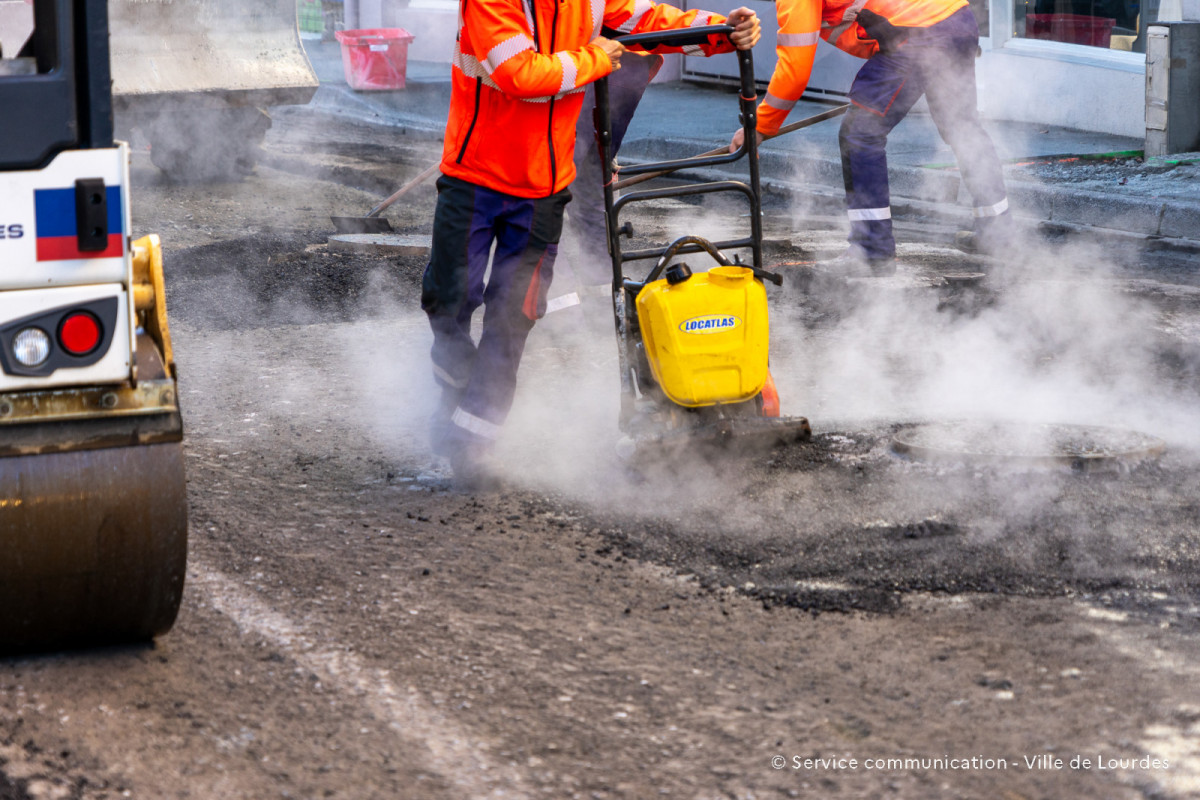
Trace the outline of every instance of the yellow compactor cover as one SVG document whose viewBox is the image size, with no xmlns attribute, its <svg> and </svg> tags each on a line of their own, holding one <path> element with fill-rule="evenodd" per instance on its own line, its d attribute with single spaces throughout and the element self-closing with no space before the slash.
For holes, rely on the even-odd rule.
<svg viewBox="0 0 1200 800">
<path fill-rule="evenodd" d="M 652 373 L 666 395 L 676 404 L 692 407 L 747 401 L 762 391 L 768 375 L 768 309 L 765 289 L 749 268 L 721 266 L 671 286 L 665 278 L 646 285 L 638 295 L 637 304 L 640 330 Z"/>
</svg>

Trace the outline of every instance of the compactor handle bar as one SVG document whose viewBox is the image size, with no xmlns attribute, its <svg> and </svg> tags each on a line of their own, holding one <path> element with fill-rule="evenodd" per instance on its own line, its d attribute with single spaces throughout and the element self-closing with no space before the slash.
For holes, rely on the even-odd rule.
<svg viewBox="0 0 1200 800">
<path fill-rule="evenodd" d="M 639 46 L 649 51 L 662 45 L 680 47 L 705 44 L 709 42 L 709 37 L 715 35 L 729 36 L 735 31 L 733 26 L 723 24 L 689 28 L 685 28 L 626 35 L 617 37 L 613 40 L 627 47 Z"/>
<path fill-rule="evenodd" d="M 745 157 L 748 163 L 749 181 L 718 181 L 689 186 L 638 191 L 616 198 L 613 169 L 612 134 L 607 77 L 595 83 L 595 124 L 600 154 L 608 226 L 609 252 L 612 257 L 614 274 L 613 289 L 618 292 L 623 283 L 622 263 L 630 261 L 660 257 L 661 250 L 645 250 L 623 253 L 620 246 L 617 219 L 622 208 L 631 201 L 704 194 L 727 191 L 744 194 L 750 206 L 750 236 L 715 243 L 718 248 L 750 248 L 754 269 L 763 267 L 762 250 L 761 192 L 757 151 L 756 122 L 757 100 L 751 49 L 739 49 L 735 51 L 738 62 L 741 93 L 739 99 L 740 121 L 745 134 L 742 145 L 736 152 L 627 166 L 622 167 L 622 175 L 633 176 L 649 173 L 664 174 L 683 169 L 727 164 Z M 635 45 L 649 49 L 662 45 L 679 46 L 708 43 L 713 35 L 730 37 L 735 30 L 734 25 L 717 25 L 656 31 L 617 37 L 613 40 L 628 46 Z M 702 248 L 689 243 L 679 253 L 701 252 Z"/>
<path fill-rule="evenodd" d="M 742 122 L 749 142 L 736 152 L 717 154 L 704 158 L 678 159 L 647 164 L 624 166 L 621 171 L 627 176 L 636 176 L 654 171 L 671 172 L 681 169 L 717 165 L 735 161 L 747 154 L 753 163 L 752 174 L 753 192 L 758 195 L 757 174 L 757 137 L 752 135 L 756 128 L 755 108 L 757 101 L 751 50 L 736 50 L 742 94 Z M 731 37 L 735 29 L 732 25 L 723 24 L 688 28 L 674 29 L 621 36 L 613 40 L 627 46 L 639 46 L 649 50 L 661 45 L 681 47 L 708 43 L 712 35 Z M 602 91 L 607 105 L 607 78 L 596 83 L 597 98 Z"/>
</svg>

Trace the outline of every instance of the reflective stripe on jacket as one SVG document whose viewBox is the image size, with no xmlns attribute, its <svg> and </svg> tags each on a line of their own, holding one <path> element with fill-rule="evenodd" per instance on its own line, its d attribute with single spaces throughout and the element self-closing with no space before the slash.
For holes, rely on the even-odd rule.
<svg viewBox="0 0 1200 800">
<path fill-rule="evenodd" d="M 819 39 L 823 39 L 856 57 L 868 58 L 878 51 L 878 44 L 867 36 L 860 26 L 851 21 L 859 10 L 866 8 L 886 18 L 894 25 L 906 27 L 928 27 L 947 18 L 956 11 L 968 5 L 966 0 L 801 0 L 777 0 L 776 7 L 779 26 L 776 44 L 777 63 L 765 96 L 758 109 L 757 130 L 767 137 L 777 133 L 791 109 L 804 93 L 810 78 Z"/>
<path fill-rule="evenodd" d="M 452 92 L 441 166 L 442 173 L 507 194 L 528 198 L 547 197 L 567 187 L 575 177 L 573 155 L 576 121 L 582 105 L 583 86 L 611 73 L 611 61 L 598 45 L 588 45 L 605 27 L 623 34 L 724 23 L 726 17 L 696 10 L 686 12 L 646 0 L 461 0 L 458 34 L 452 72 Z M 718 36 L 699 48 L 660 48 L 655 52 L 726 52 L 733 49 L 726 36 Z"/>
</svg>

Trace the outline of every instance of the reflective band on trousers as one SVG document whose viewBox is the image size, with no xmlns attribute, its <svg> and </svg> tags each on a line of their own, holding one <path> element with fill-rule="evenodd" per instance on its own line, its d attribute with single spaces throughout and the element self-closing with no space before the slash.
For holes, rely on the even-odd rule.
<svg viewBox="0 0 1200 800">
<path fill-rule="evenodd" d="M 548 300 L 545 313 L 548 314 L 563 310 L 572 307 L 580 305 L 581 301 L 579 296 L 576 292 L 571 292 Z"/>
<path fill-rule="evenodd" d="M 581 298 L 589 297 L 596 298 L 611 298 L 612 288 L 611 284 L 606 283 L 604 284 L 591 284 L 581 286 L 576 290 Z"/>
<path fill-rule="evenodd" d="M 848 216 L 850 221 L 871 221 L 891 219 L 890 207 L 867 209 L 848 209 Z"/>
<path fill-rule="evenodd" d="M 501 427 L 469 413 L 460 407 L 455 409 L 451 419 L 453 424 L 473 434 L 490 439 L 497 439 L 500 433 Z"/>
<path fill-rule="evenodd" d="M 433 364 L 433 371 L 436 379 L 452 387 L 460 389 L 465 388 L 467 381 L 460 381 L 456 379 L 445 370 L 440 367 L 436 364 Z"/>
<path fill-rule="evenodd" d="M 819 32 L 796 33 L 785 33 L 781 32 L 777 34 L 776 43 L 778 47 L 798 47 L 813 46 L 817 45 L 820 37 Z"/>
<path fill-rule="evenodd" d="M 611 295 L 611 284 L 592 284 L 579 286 L 576 291 L 557 296 L 548 300 L 545 313 L 548 314 L 581 305 L 584 298 L 608 299 Z"/>
<path fill-rule="evenodd" d="M 1009 210 L 1009 202 L 1007 197 L 992 206 L 976 207 L 973 210 L 973 216 L 977 218 L 998 216 Z"/>
</svg>

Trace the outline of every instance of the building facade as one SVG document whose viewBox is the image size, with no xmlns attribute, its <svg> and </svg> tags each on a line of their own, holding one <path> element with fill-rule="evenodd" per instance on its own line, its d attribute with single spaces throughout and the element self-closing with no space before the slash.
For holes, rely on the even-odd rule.
<svg viewBox="0 0 1200 800">
<path fill-rule="evenodd" d="M 1140 138 L 1145 134 L 1147 28 L 1159 20 L 1200 19 L 1200 0 L 970 0 L 983 34 L 977 72 L 980 90 L 980 110 L 986 118 L 1023 121 Z M 400 26 L 416 35 L 409 57 L 420 60 L 450 60 L 457 13 L 457 0 L 345 0 L 347 16 L 356 15 L 361 27 Z M 844 97 L 861 62 L 821 42 L 809 91 L 811 97 Z M 734 60 L 696 58 L 669 63 L 659 79 L 683 77 L 700 81 L 736 77 Z M 774 67 L 775 4 L 769 0 L 740 0 L 729 5 L 747 5 L 762 17 L 765 36 L 755 52 L 757 77 L 766 82 Z M 679 0 L 678 5 L 712 7 L 710 0 Z"/>
<path fill-rule="evenodd" d="M 985 117 L 1039 123 L 1141 138 L 1145 133 L 1145 55 L 1148 25 L 1156 21 L 1189 18 L 1191 0 L 971 0 L 981 31 L 981 55 L 976 69 L 980 88 L 980 109 Z M 810 96 L 844 97 L 861 62 L 823 42 L 819 46 L 809 91 Z M 700 59 L 689 59 L 682 70 L 688 78 L 732 77 L 734 67 Z M 763 0 L 744 0 L 764 20 L 764 44 L 771 44 L 776 25 L 774 3 Z M 771 74 L 776 59 L 769 46 L 756 48 L 756 74 L 765 81 Z"/>
</svg>

